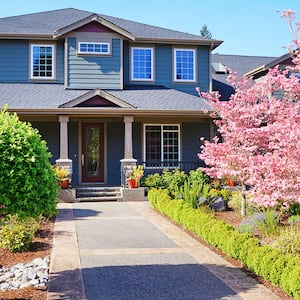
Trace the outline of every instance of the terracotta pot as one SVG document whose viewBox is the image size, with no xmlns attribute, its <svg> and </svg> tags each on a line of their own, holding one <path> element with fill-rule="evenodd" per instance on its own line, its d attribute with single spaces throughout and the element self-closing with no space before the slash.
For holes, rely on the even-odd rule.
<svg viewBox="0 0 300 300">
<path fill-rule="evenodd" d="M 134 179 L 128 179 L 128 182 L 129 188 L 136 188 L 137 186 L 137 181 Z"/>
<path fill-rule="evenodd" d="M 228 177 L 227 182 L 228 186 L 235 186 L 235 184 L 233 180 L 229 178 Z"/>
<path fill-rule="evenodd" d="M 65 179 L 67 180 L 59 181 L 59 186 L 63 189 L 67 189 L 69 186 L 69 179 Z"/>
</svg>

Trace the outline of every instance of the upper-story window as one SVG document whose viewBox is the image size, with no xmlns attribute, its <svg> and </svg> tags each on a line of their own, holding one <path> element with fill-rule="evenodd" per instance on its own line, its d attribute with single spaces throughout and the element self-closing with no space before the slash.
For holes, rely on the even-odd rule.
<svg viewBox="0 0 300 300">
<path fill-rule="evenodd" d="M 134 48 L 131 48 L 131 80 L 135 80 L 146 81 L 153 80 L 153 48 L 136 47 L 132 47 Z"/>
<path fill-rule="evenodd" d="M 31 78 L 34 79 L 54 79 L 54 61 L 55 57 L 54 52 L 54 45 L 38 44 L 32 44 L 31 47 Z"/>
<path fill-rule="evenodd" d="M 110 44 L 108 43 L 90 42 L 80 42 L 78 46 L 78 53 L 83 54 L 97 54 L 106 55 L 110 54 Z"/>
<path fill-rule="evenodd" d="M 174 81 L 195 81 L 196 79 L 196 75 L 195 52 L 197 52 L 193 49 L 181 49 L 175 48 L 174 51 Z"/>
</svg>

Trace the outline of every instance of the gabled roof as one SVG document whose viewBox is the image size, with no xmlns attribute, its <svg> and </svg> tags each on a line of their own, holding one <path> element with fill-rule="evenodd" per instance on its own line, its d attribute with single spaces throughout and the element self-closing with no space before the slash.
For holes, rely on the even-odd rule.
<svg viewBox="0 0 300 300">
<path fill-rule="evenodd" d="M 73 29 L 90 20 L 95 20 L 122 35 L 128 38 L 140 41 L 159 41 L 197 44 L 210 45 L 213 49 L 222 43 L 222 41 L 204 38 L 200 36 L 159 27 L 105 15 L 97 14 L 82 10 L 71 8 L 43 12 L 4 18 L 0 18 L 0 37 L 15 37 L 24 38 L 32 36 L 43 38 L 55 38 L 68 31 Z"/>
<path fill-rule="evenodd" d="M 127 90 L 66 90 L 62 84 L 48 84 L 20 83 L 16 84 L 8 83 L 0 83 L 0 108 L 5 104 L 9 104 L 7 109 L 20 112 L 25 111 L 35 112 L 33 111 L 62 112 L 70 109 L 74 111 L 82 109 L 92 112 L 96 110 L 104 112 L 108 110 L 119 114 L 129 111 L 133 113 L 146 112 L 150 114 L 162 114 L 166 112 L 172 112 L 177 115 L 183 115 L 190 113 L 197 115 L 204 115 L 208 116 L 208 112 L 212 110 L 209 104 L 205 99 L 182 92 L 176 90 L 159 87 L 139 89 L 132 88 Z M 96 96 L 102 97 L 113 104 L 110 106 L 105 105 L 102 107 L 80 107 L 80 104 Z"/>
<path fill-rule="evenodd" d="M 246 73 L 245 74 L 246 77 L 252 77 L 257 78 L 264 75 L 270 68 L 273 68 L 278 65 L 284 66 L 293 65 L 292 61 L 292 57 L 290 53 L 287 53 L 285 54 L 272 60 L 256 67 L 256 68 L 250 70 Z"/>
<path fill-rule="evenodd" d="M 221 64 L 221 65 L 230 69 L 236 72 L 240 75 L 244 75 L 249 71 L 263 64 L 266 64 L 274 61 L 275 57 L 254 56 L 236 55 L 232 55 L 212 54 L 212 65 L 217 64 Z M 228 73 L 222 73 L 218 72 L 212 67 L 212 83 L 214 91 L 219 91 L 222 100 L 228 100 L 230 96 L 234 93 L 234 88 L 227 82 Z"/>
</svg>

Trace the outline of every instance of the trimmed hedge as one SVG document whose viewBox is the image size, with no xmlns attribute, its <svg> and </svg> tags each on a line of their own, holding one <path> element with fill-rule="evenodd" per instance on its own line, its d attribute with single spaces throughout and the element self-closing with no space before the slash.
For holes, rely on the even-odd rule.
<svg viewBox="0 0 300 300">
<path fill-rule="evenodd" d="M 168 194 L 168 190 L 155 189 L 151 189 L 148 194 L 148 198 L 153 207 L 194 233 L 211 245 L 218 248 L 231 257 L 240 261 L 248 268 L 256 274 L 263 277 L 267 280 L 278 286 L 294 297 L 296 300 L 300 300 L 300 266 L 299 259 L 289 254 L 284 254 L 281 250 L 273 248 L 267 245 L 261 246 L 258 240 L 247 233 L 240 233 L 234 229 L 231 225 L 219 220 L 211 213 L 198 209 L 191 208 L 182 200 L 172 200 Z"/>
</svg>

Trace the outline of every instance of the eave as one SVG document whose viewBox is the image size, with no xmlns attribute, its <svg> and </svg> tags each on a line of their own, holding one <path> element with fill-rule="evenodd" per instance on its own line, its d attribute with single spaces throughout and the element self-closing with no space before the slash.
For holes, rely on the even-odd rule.
<svg viewBox="0 0 300 300">
<path fill-rule="evenodd" d="M 135 41 L 141 43 L 151 43 L 168 44 L 187 45 L 191 45 L 198 46 L 200 45 L 207 46 L 211 47 L 211 50 L 213 50 L 223 43 L 223 41 L 217 40 L 198 40 L 178 39 L 158 38 L 156 38 L 155 38 L 136 37 Z"/>
<path fill-rule="evenodd" d="M 51 34 L 37 34 L 33 33 L 27 34 L 23 34 L 5 33 L 1 33 L 0 35 L 0 39 L 24 39 L 29 40 L 27 39 L 34 40 L 46 40 L 53 39 L 53 35 Z"/>
<path fill-rule="evenodd" d="M 172 110 L 143 110 L 128 108 L 98 108 L 93 107 L 89 108 L 68 108 L 46 109 L 15 109 L 11 108 L 7 110 L 22 115 L 33 115 L 37 116 L 46 115 L 50 116 L 61 115 L 85 116 L 89 116 L 106 117 L 111 116 L 118 117 L 126 115 L 138 116 L 142 116 L 177 117 L 189 117 L 210 118 L 211 111 L 204 111 L 188 110 L 184 111 Z"/>
</svg>

